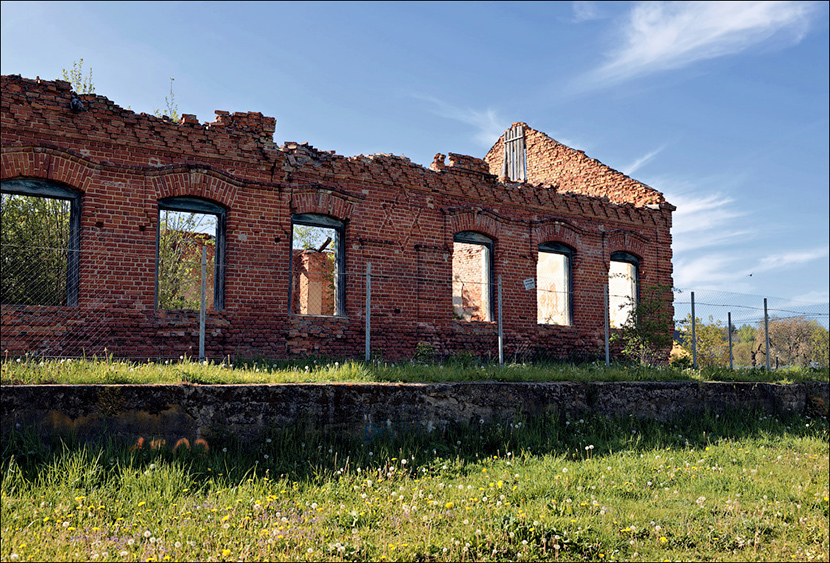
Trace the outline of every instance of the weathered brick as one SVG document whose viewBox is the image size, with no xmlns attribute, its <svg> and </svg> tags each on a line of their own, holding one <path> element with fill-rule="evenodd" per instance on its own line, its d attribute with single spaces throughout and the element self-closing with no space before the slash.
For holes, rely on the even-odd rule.
<svg viewBox="0 0 830 563">
<path fill-rule="evenodd" d="M 2 80 L 2 179 L 28 178 L 50 180 L 82 192 L 82 249 L 79 307 L 36 307 L 2 306 L 2 348 L 13 353 L 44 350 L 71 331 L 75 347 L 61 352 L 78 355 L 93 341 L 118 356 L 141 358 L 191 356 L 198 347 L 198 312 L 155 310 L 155 263 L 158 199 L 174 196 L 200 196 L 227 208 L 225 309 L 207 314 L 207 356 L 291 356 L 311 354 L 363 357 L 366 265 L 372 263 L 373 350 L 392 360 L 411 356 L 418 342 L 430 342 L 441 355 L 464 351 L 493 358 L 497 352 L 497 322 L 454 320 L 452 302 L 453 234 L 470 229 L 494 239 L 493 273 L 502 277 L 506 352 L 510 358 L 531 351 L 563 356 L 593 353 L 603 343 L 603 294 L 611 251 L 627 251 L 641 258 L 641 283 L 671 285 L 671 207 L 659 192 L 521 123 L 527 144 L 527 183 L 499 181 L 504 152 L 501 138 L 483 159 L 451 153 L 437 154 L 429 169 L 401 157 L 385 154 L 345 157 L 293 141 L 277 147 L 272 138 L 276 121 L 257 112 L 216 112 L 215 122 L 203 124 L 188 114 L 179 123 L 125 110 L 98 94 L 81 96 L 87 111 L 72 113 L 68 84 L 4 76 Z M 341 318 L 290 314 L 288 297 L 293 253 L 289 247 L 292 213 L 323 213 L 344 221 L 346 245 L 345 315 Z M 537 325 L 535 293 L 524 290 L 522 280 L 535 277 L 539 243 L 556 241 L 573 248 L 573 326 Z"/>
</svg>

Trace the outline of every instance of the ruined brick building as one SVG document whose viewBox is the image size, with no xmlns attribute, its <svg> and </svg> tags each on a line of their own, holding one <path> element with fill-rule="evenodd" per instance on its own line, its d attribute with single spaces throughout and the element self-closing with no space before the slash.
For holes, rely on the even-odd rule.
<svg viewBox="0 0 830 563">
<path fill-rule="evenodd" d="M 14 197 L 64 202 L 66 237 L 58 267 L 60 282 L 38 281 L 39 271 L 11 282 L 13 269 L 36 263 L 10 237 L 3 240 L 2 348 L 10 353 L 89 354 L 104 347 L 116 356 L 147 359 L 192 354 L 197 343 L 198 310 L 166 306 L 162 215 L 195 213 L 210 220 L 211 273 L 206 345 L 208 358 L 297 356 L 362 357 L 365 341 L 367 263 L 371 263 L 371 345 L 373 353 L 392 359 L 411 357 L 418 343 L 428 343 L 441 356 L 462 351 L 492 357 L 497 349 L 498 282 L 501 278 L 505 351 L 508 358 L 532 355 L 585 358 L 600 351 L 603 343 L 605 286 L 610 283 L 612 326 L 620 326 L 642 286 L 672 286 L 670 218 L 674 209 L 659 192 L 521 123 L 515 123 L 482 159 L 457 154 L 437 155 L 428 169 L 397 156 L 382 154 L 346 157 L 298 143 L 274 144 L 275 119 L 256 113 L 216 112 L 216 121 L 202 124 L 190 114 L 178 122 L 126 110 L 99 95 L 75 95 L 68 82 L 2 76 L 2 186 L 5 210 Z M 32 290 L 35 284 L 57 284 L 58 298 L 39 299 Z"/>
</svg>

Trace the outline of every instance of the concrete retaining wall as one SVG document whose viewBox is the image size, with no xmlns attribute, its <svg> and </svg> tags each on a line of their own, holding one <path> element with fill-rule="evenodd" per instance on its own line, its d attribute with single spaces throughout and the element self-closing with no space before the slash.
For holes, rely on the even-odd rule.
<svg viewBox="0 0 830 563">
<path fill-rule="evenodd" d="M 667 420 L 684 413 L 723 412 L 732 408 L 761 410 L 773 414 L 797 413 L 826 416 L 830 395 L 830 383 L 813 383 L 784 385 L 761 383 L 629 382 L 597 383 L 511 383 L 479 382 L 427 384 L 324 384 L 214 385 L 67 385 L 3 386 L 0 398 L 1 427 L 4 437 L 13 429 L 36 432 L 48 441 L 52 436 L 73 434 L 84 443 L 105 437 L 128 442 L 163 440 L 170 446 L 185 438 L 190 444 L 202 439 L 212 444 L 229 435 L 245 441 L 255 440 L 271 429 L 304 423 L 315 429 L 359 435 L 369 439 L 380 434 L 405 431 L 430 431 L 452 424 L 504 421 L 556 412 L 574 415 L 596 412 L 606 416 L 631 415 Z"/>
</svg>

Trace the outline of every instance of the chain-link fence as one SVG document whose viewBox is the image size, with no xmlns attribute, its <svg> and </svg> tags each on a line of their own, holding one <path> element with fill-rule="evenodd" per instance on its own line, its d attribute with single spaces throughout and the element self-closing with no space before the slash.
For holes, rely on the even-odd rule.
<svg viewBox="0 0 830 563">
<path fill-rule="evenodd" d="M 34 354 L 48 357 L 101 355 L 109 352 L 130 357 L 174 358 L 184 354 L 214 358 L 237 353 L 276 357 L 314 354 L 358 358 L 413 356 L 421 343 L 429 346 L 438 357 L 471 355 L 509 362 L 548 358 L 601 359 L 614 356 L 607 340 L 634 309 L 631 297 L 644 290 L 632 283 L 598 284 L 592 289 L 571 289 L 568 276 L 530 277 L 509 284 L 477 264 L 474 272 L 455 276 L 444 264 L 422 270 L 378 263 L 364 271 L 338 271 L 338 262 L 325 252 L 302 251 L 287 265 L 272 256 L 246 262 L 218 263 L 208 243 L 194 236 L 179 254 L 187 259 L 187 267 L 161 269 L 157 245 L 152 236 L 129 241 L 102 229 L 84 229 L 81 250 L 2 246 L 2 349 L 13 355 Z M 704 290 L 674 291 L 675 358 L 689 357 L 692 364 L 743 367 L 828 366 L 828 303 L 801 303 L 788 299 Z M 204 314 L 200 315 L 202 285 L 205 291 Z M 161 287 L 169 297 L 160 303 Z"/>
<path fill-rule="evenodd" d="M 676 338 L 692 363 L 700 366 L 715 365 L 737 367 L 759 367 L 776 368 L 784 366 L 801 366 L 826 367 L 828 363 L 828 327 L 830 323 L 830 304 L 801 302 L 791 299 L 709 290 L 676 289 L 674 302 Z"/>
</svg>

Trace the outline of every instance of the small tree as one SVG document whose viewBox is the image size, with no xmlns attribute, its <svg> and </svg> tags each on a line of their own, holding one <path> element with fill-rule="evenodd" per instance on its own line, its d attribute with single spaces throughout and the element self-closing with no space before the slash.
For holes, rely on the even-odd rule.
<svg viewBox="0 0 830 563">
<path fill-rule="evenodd" d="M 170 89 L 169 96 L 165 96 L 166 111 L 164 112 L 158 109 L 154 109 L 154 115 L 161 117 L 165 115 L 175 122 L 179 121 L 181 116 L 180 116 L 177 104 L 175 101 L 175 95 L 173 89 L 173 84 L 174 78 L 170 76 Z"/>
<path fill-rule="evenodd" d="M 612 342 L 622 344 L 622 353 L 627 357 L 637 361 L 642 365 L 663 364 L 667 361 L 672 344 L 673 325 L 671 311 L 669 305 L 671 301 L 671 287 L 663 285 L 655 285 L 641 289 L 639 300 L 633 305 L 632 312 L 627 321 L 611 338 Z"/>
<path fill-rule="evenodd" d="M 66 81 L 70 82 L 74 91 L 79 94 L 94 94 L 95 89 L 92 77 L 92 69 L 90 66 L 88 76 L 83 77 L 83 57 L 77 61 L 73 62 L 73 66 L 71 70 L 62 69 L 61 78 Z"/>
<path fill-rule="evenodd" d="M 695 318 L 696 350 L 698 365 L 707 367 L 728 365 L 727 329 L 720 320 L 715 321 L 710 314 L 708 324 L 704 324 L 700 318 Z M 680 331 L 683 336 L 682 348 L 691 355 L 693 347 L 692 340 L 691 313 L 681 323 Z"/>
<path fill-rule="evenodd" d="M 815 320 L 809 320 L 801 316 L 786 318 L 770 318 L 769 323 L 770 357 L 771 361 L 779 360 L 783 365 L 799 366 L 803 367 L 808 365 L 812 362 L 817 362 L 821 365 L 827 365 L 827 330 Z M 765 342 L 765 335 L 763 326 L 757 330 L 757 338 L 759 343 Z"/>
</svg>

